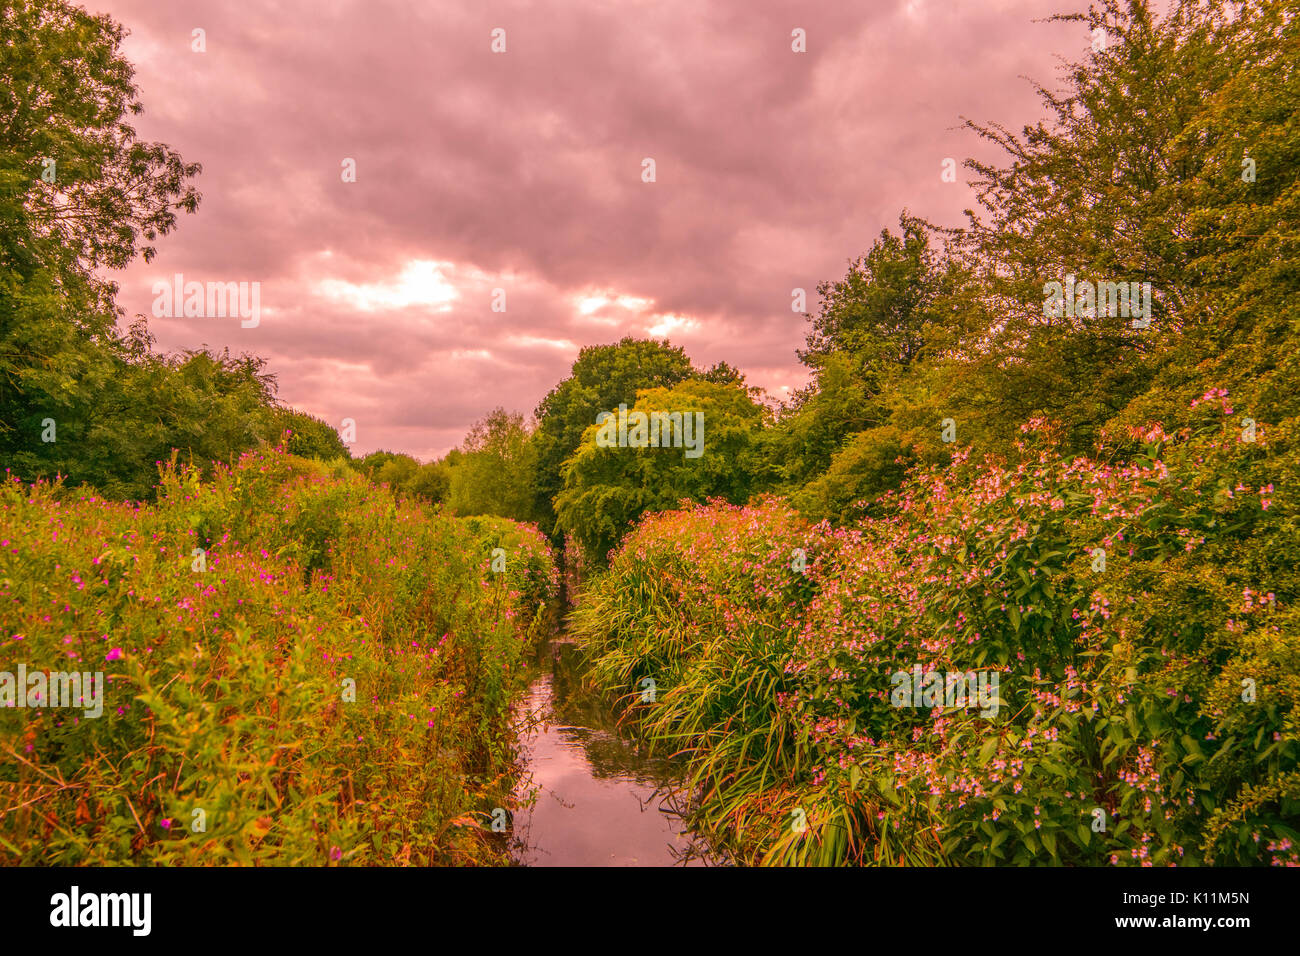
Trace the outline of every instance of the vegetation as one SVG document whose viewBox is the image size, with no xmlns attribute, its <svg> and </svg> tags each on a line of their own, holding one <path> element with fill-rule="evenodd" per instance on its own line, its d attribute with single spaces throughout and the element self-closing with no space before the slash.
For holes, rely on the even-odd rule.
<svg viewBox="0 0 1300 956">
<path fill-rule="evenodd" d="M 696 827 L 744 861 L 774 864 L 1290 865 L 1300 863 L 1300 655 L 1297 488 L 1300 477 L 1300 77 L 1293 65 L 1300 21 L 1282 0 L 1176 0 L 1162 17 L 1144 0 L 1097 0 L 1087 13 L 1060 17 L 1105 40 L 1066 70 L 1063 90 L 1040 90 L 1048 119 L 1017 133 L 971 122 L 968 129 L 1005 149 L 1004 162 L 969 162 L 980 197 L 964 228 L 940 229 L 905 212 L 837 280 L 824 282 L 800 357 L 812 380 L 787 406 L 773 402 L 724 362 L 702 370 L 671 343 L 631 339 L 587 347 L 529 417 L 497 407 L 435 462 L 384 450 L 354 459 L 330 424 L 282 404 L 262 358 L 201 351 L 159 355 L 143 322 L 121 332 L 113 287 L 96 270 L 125 265 L 198 206 L 197 167 L 163 145 L 140 143 L 125 119 L 140 110 L 117 24 L 54 0 L 0 5 L 0 304 L 0 670 L 105 669 L 105 721 L 72 710 L 0 708 L 0 861 L 31 863 L 495 862 L 479 824 L 510 792 L 512 750 L 504 715 L 520 688 L 522 647 L 549 627 L 561 576 L 578 595 L 571 625 L 627 721 L 654 746 L 690 761 Z M 699 446 L 608 442 L 608 415 L 700 415 Z M 931 673 L 978 676 L 992 695 L 972 702 L 899 693 L 899 678 Z M 1097 307 L 1101 282 L 1133 284 L 1129 314 Z"/>
<path fill-rule="evenodd" d="M 1289 487 L 1300 466 L 1293 418 L 1263 443 L 1245 443 L 1216 400 L 1197 434 L 1166 444 L 1162 436 L 1128 466 L 1067 458 L 1040 432 L 1034 461 L 1016 468 L 975 467 L 962 456 L 945 468 L 915 473 L 890 500 L 890 516 L 841 529 L 807 523 L 777 501 L 745 508 L 704 506 L 647 519 L 624 543 L 608 573 L 586 590 L 574 624 L 597 659 L 597 678 L 623 691 L 632 716 L 651 740 L 692 755 L 704 827 L 749 859 L 778 863 L 1204 863 L 1297 862 L 1300 761 L 1296 706 L 1300 687 L 1300 629 L 1289 597 L 1297 586 L 1295 504 L 1274 488 Z M 1002 706 L 992 718 L 975 708 L 897 706 L 891 676 L 916 666 L 924 672 L 998 672 Z M 649 676 L 662 691 L 646 703 L 634 691 Z M 807 831 L 791 828 L 794 811 L 806 813 Z M 1093 832 L 1094 809 L 1105 813 L 1106 830 Z"/>
<path fill-rule="evenodd" d="M 637 519 L 647 512 L 671 508 L 684 499 L 721 498 L 738 504 L 748 500 L 753 492 L 766 486 L 773 470 L 761 440 L 766 409 L 753 401 L 741 384 L 722 385 L 694 378 L 672 387 L 640 390 L 628 412 L 679 414 L 693 417 L 681 429 L 690 428 L 696 450 L 687 447 L 686 436 L 671 445 L 664 436 L 659 446 L 631 450 L 626 447 L 603 447 L 596 442 L 598 426 L 590 425 L 578 450 L 564 466 L 564 488 L 554 501 L 559 527 L 571 532 L 574 542 L 598 562 Z"/>
<path fill-rule="evenodd" d="M 528 638 L 545 628 L 558 579 L 542 536 L 502 519 L 476 526 L 427 512 L 353 476 L 277 452 L 247 455 L 206 482 L 189 466 L 165 465 L 155 505 L 112 504 L 91 496 L 63 501 L 51 485 L 7 483 L 0 512 L 0 595 L 7 627 L 1 646 L 6 664 L 18 655 L 29 670 L 104 672 L 100 720 L 76 710 L 0 708 L 0 798 L 0 861 L 30 864 L 174 864 L 491 863 L 499 858 L 483 833 L 493 807 L 508 806 L 513 748 L 505 717 L 522 678 L 521 651 Z M 503 547 L 504 570 L 492 572 L 493 548 Z"/>
<path fill-rule="evenodd" d="M 690 755 L 699 802 L 696 824 L 750 862 L 822 864 L 1297 864 L 1300 833 L 1297 618 L 1295 489 L 1300 278 L 1296 272 L 1300 80 L 1291 65 L 1298 24 L 1282 3 L 1180 3 L 1161 21 L 1141 2 L 1104 2 L 1077 19 L 1110 41 L 1068 72 L 1068 90 L 1042 93 L 1054 121 L 1014 134 L 971 125 L 1007 149 L 1010 165 L 976 164 L 984 213 L 965 230 L 928 230 L 905 215 L 899 237 L 886 233 L 840 282 L 827 284 L 803 354 L 815 380 L 770 431 L 784 471 L 779 498 L 744 506 L 703 505 L 644 518 L 584 590 L 574 626 L 596 658 L 593 675 L 620 695 L 629 718 L 657 745 Z M 1153 305 L 1146 325 L 1119 314 L 1048 314 L 1045 284 L 1066 279 L 1150 281 Z M 895 674 L 997 674 L 1001 703 L 995 715 L 942 698 L 914 707 L 894 698 Z M 652 702 L 635 693 L 646 676 L 660 689 Z"/>
</svg>

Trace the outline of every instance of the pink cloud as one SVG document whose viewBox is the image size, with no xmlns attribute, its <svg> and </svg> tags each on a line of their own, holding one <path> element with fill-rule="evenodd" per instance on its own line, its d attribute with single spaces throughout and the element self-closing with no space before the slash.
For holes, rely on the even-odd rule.
<svg viewBox="0 0 1300 956">
<path fill-rule="evenodd" d="M 665 334 L 702 366 L 726 359 L 777 396 L 805 381 L 795 356 L 807 324 L 790 310 L 792 288 L 805 288 L 813 310 L 817 282 L 834 278 L 906 209 L 941 223 L 957 224 L 975 199 L 966 185 L 940 182 L 941 159 L 991 154 L 958 124 L 962 115 L 1018 127 L 1040 115 L 1027 75 L 1050 82 L 1056 53 L 1080 54 L 1088 39 L 1082 26 L 1030 22 L 1060 9 L 1056 0 L 1011 0 L 974 6 L 912 0 L 866 4 L 631 2 L 581 0 L 556 7 L 521 2 L 435 3 L 414 11 L 405 3 L 289 0 L 272 5 L 90 0 L 132 30 L 126 45 L 146 109 L 137 129 L 203 164 L 201 209 L 161 242 L 158 258 L 115 275 L 127 315 L 150 314 L 152 281 L 180 272 L 189 280 L 261 282 L 262 321 L 242 329 L 237 319 L 153 319 L 150 326 L 164 347 L 226 346 L 267 356 L 286 400 L 337 424 L 346 416 L 358 421 L 357 453 L 384 447 L 430 458 L 457 444 L 470 424 L 498 404 L 527 413 L 566 372 L 579 347 L 632 335 Z M 506 53 L 491 53 L 491 29 L 506 29 Z M 807 54 L 790 50 L 794 28 L 806 30 Z M 341 181 L 343 159 L 356 159 L 357 182 Z M 206 53 L 190 51 L 194 28 L 205 30 Z M 656 162 L 657 182 L 640 180 L 645 157 Z M 506 312 L 491 310 L 497 288 L 506 290 Z"/>
</svg>

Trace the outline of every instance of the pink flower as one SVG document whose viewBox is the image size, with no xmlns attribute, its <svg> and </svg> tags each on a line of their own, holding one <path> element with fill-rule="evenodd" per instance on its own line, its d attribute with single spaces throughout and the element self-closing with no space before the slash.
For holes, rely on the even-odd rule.
<svg viewBox="0 0 1300 956">
<path fill-rule="evenodd" d="M 114 648 L 109 651 L 105 657 L 106 661 L 114 661 L 123 658 L 123 653 L 121 648 Z"/>
</svg>

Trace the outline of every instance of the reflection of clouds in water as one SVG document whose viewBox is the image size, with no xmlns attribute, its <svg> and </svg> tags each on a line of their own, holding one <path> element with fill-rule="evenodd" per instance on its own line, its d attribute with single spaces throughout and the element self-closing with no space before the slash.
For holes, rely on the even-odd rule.
<svg viewBox="0 0 1300 956">
<path fill-rule="evenodd" d="M 524 772 L 520 787 L 521 798 L 531 790 L 537 794 L 531 806 L 521 806 L 514 818 L 513 858 L 526 865 L 698 865 L 711 862 L 696 846 L 699 841 L 684 829 L 679 813 L 681 766 L 669 760 L 644 754 L 638 745 L 614 732 L 614 718 L 596 697 L 574 692 L 582 684 L 572 669 L 571 645 L 552 649 L 555 674 L 544 674 L 533 683 L 517 711 L 516 723 Z"/>
</svg>

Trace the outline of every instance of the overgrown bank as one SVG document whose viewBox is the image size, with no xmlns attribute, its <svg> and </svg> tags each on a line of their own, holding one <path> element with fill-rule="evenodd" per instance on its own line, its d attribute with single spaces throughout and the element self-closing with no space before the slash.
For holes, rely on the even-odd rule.
<svg viewBox="0 0 1300 956">
<path fill-rule="evenodd" d="M 500 852 L 481 828 L 494 806 L 507 805 L 513 748 L 506 721 L 509 702 L 521 687 L 523 644 L 550 621 L 558 583 L 549 547 L 534 528 L 503 519 L 454 519 L 402 501 L 351 473 L 276 452 L 247 455 L 207 481 L 187 468 L 165 467 L 156 505 L 114 504 L 45 485 L 5 484 L 0 505 L 0 672 L 103 672 L 101 717 L 88 717 L 82 707 L 0 707 L 0 860 L 10 864 L 421 864 L 498 862 Z"/>
<path fill-rule="evenodd" d="M 1300 457 L 1295 419 L 1249 433 L 1238 427 L 1226 394 L 1214 393 L 1194 402 L 1197 425 L 1173 436 L 1147 429 L 1145 452 L 1122 464 L 1060 456 L 1046 434 L 1029 426 L 1023 466 L 974 465 L 959 454 L 950 466 L 916 473 L 884 503 L 883 514 L 841 529 L 809 524 L 778 499 L 747 508 L 716 504 L 649 516 L 624 540 L 607 573 L 586 583 L 573 628 L 596 658 L 594 677 L 621 695 L 629 716 L 658 747 L 688 754 L 702 802 L 695 826 L 751 862 L 807 864 L 1293 865 L 1300 861 L 1300 637 L 1295 600 L 1300 593 L 1300 529 L 1294 497 Z M 918 666 L 921 673 L 997 674 L 997 713 L 896 693 Z"/>
</svg>

